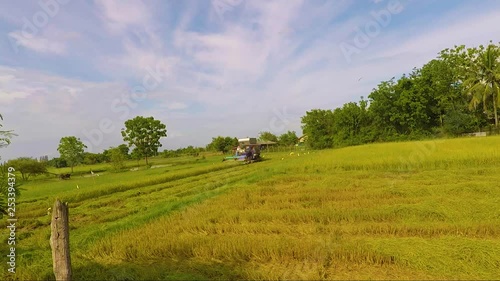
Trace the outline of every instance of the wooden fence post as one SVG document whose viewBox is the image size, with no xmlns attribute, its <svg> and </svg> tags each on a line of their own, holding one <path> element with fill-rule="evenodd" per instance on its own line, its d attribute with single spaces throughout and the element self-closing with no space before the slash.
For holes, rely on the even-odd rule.
<svg viewBox="0 0 500 281">
<path fill-rule="evenodd" d="M 69 242 L 69 212 L 67 203 L 63 203 L 58 199 L 54 202 L 51 225 L 51 231 L 50 244 L 52 249 L 53 269 L 57 281 L 71 281 L 72 275 Z"/>
</svg>

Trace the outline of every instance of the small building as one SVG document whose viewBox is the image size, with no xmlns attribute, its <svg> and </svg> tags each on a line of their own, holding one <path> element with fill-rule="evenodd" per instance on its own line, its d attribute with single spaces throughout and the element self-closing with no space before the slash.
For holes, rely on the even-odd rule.
<svg viewBox="0 0 500 281">
<path fill-rule="evenodd" d="M 298 138 L 298 144 L 297 142 L 296 146 L 304 146 L 306 141 L 307 141 L 307 135 L 304 135 Z"/>
<path fill-rule="evenodd" d="M 469 133 L 463 134 L 463 136 L 467 136 L 480 137 L 486 137 L 487 135 L 487 133 L 485 132 L 477 132 L 473 133 Z"/>
<path fill-rule="evenodd" d="M 258 143 L 260 146 L 261 150 L 266 149 L 271 146 L 273 146 L 277 144 L 277 142 L 269 141 L 259 141 Z"/>
</svg>

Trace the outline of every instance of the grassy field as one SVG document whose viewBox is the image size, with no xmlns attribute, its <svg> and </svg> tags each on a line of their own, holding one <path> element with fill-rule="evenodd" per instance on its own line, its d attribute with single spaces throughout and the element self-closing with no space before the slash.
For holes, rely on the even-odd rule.
<svg viewBox="0 0 500 281">
<path fill-rule="evenodd" d="M 249 165 L 231 161 L 222 163 L 220 155 L 199 159 L 192 157 L 152 160 L 158 168 L 116 173 L 108 172 L 106 167 L 77 167 L 82 173 L 91 169 L 101 171 L 101 177 L 75 177 L 67 181 L 43 177 L 23 185 L 18 210 L 17 250 L 18 260 L 16 276 L 4 272 L 3 280 L 53 280 L 47 210 L 57 197 L 69 202 L 71 247 L 74 278 L 78 280 L 106 280 L 295 279 L 468 279 L 498 279 L 500 273 L 500 137 L 488 137 L 414 142 L 376 144 L 322 151 L 296 151 L 292 156 L 288 153 L 263 153 L 265 161 Z M 8 237 L 3 223 L 1 237 Z M 7 252 L 5 238 L 1 251 Z"/>
</svg>

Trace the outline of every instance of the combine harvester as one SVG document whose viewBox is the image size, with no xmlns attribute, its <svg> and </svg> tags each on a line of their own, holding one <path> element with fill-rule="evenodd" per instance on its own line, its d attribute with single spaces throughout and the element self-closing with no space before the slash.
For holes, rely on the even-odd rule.
<svg viewBox="0 0 500 281">
<path fill-rule="evenodd" d="M 234 151 L 235 154 L 232 156 L 227 156 L 222 160 L 223 162 L 228 160 L 243 161 L 247 164 L 260 161 L 261 160 L 260 153 L 260 144 L 258 144 L 256 138 L 244 138 L 238 140 L 239 144 Z"/>
</svg>

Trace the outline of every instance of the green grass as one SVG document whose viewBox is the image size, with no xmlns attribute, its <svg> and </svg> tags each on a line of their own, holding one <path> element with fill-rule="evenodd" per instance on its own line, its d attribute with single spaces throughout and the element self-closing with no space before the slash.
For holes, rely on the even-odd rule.
<svg viewBox="0 0 500 281">
<path fill-rule="evenodd" d="M 70 208 L 71 250 L 75 280 L 108 280 L 293 279 L 321 280 L 343 279 L 497 279 L 500 271 L 500 137 L 488 137 L 416 142 L 374 144 L 334 150 L 263 154 L 266 161 L 249 165 L 238 162 L 220 162 L 221 156 L 208 157 L 204 160 L 182 159 L 158 159 L 157 165 L 168 165 L 161 168 L 117 173 L 107 172 L 96 178 L 75 177 L 70 180 L 42 179 L 25 184 L 18 208 L 18 266 L 16 276 L 5 274 L 4 280 L 53 280 L 50 247 L 48 243 L 50 222 L 47 209 L 57 197 L 68 201 Z M 79 167 L 83 172 L 91 167 Z"/>
<path fill-rule="evenodd" d="M 191 163 L 195 163 L 204 160 L 201 155 L 199 157 L 187 156 L 171 158 L 156 157 L 148 158 L 148 163 L 152 165 L 162 165 L 167 164 L 173 166 L 181 165 Z M 73 168 L 73 175 L 89 174 L 91 170 L 94 172 L 100 172 L 107 171 L 111 169 L 111 164 L 107 163 L 98 163 L 100 164 L 88 165 L 78 165 Z M 125 163 L 125 168 L 128 169 L 132 168 L 136 168 L 145 169 L 145 160 L 136 161 L 138 160 L 126 160 Z M 60 174 L 71 173 L 71 168 L 69 167 L 59 168 L 49 167 L 48 171 L 55 174 Z M 208 159 L 223 158 L 219 155 L 215 156 L 207 154 Z M 37 178 L 39 179 L 43 178 L 43 176 Z"/>
</svg>

